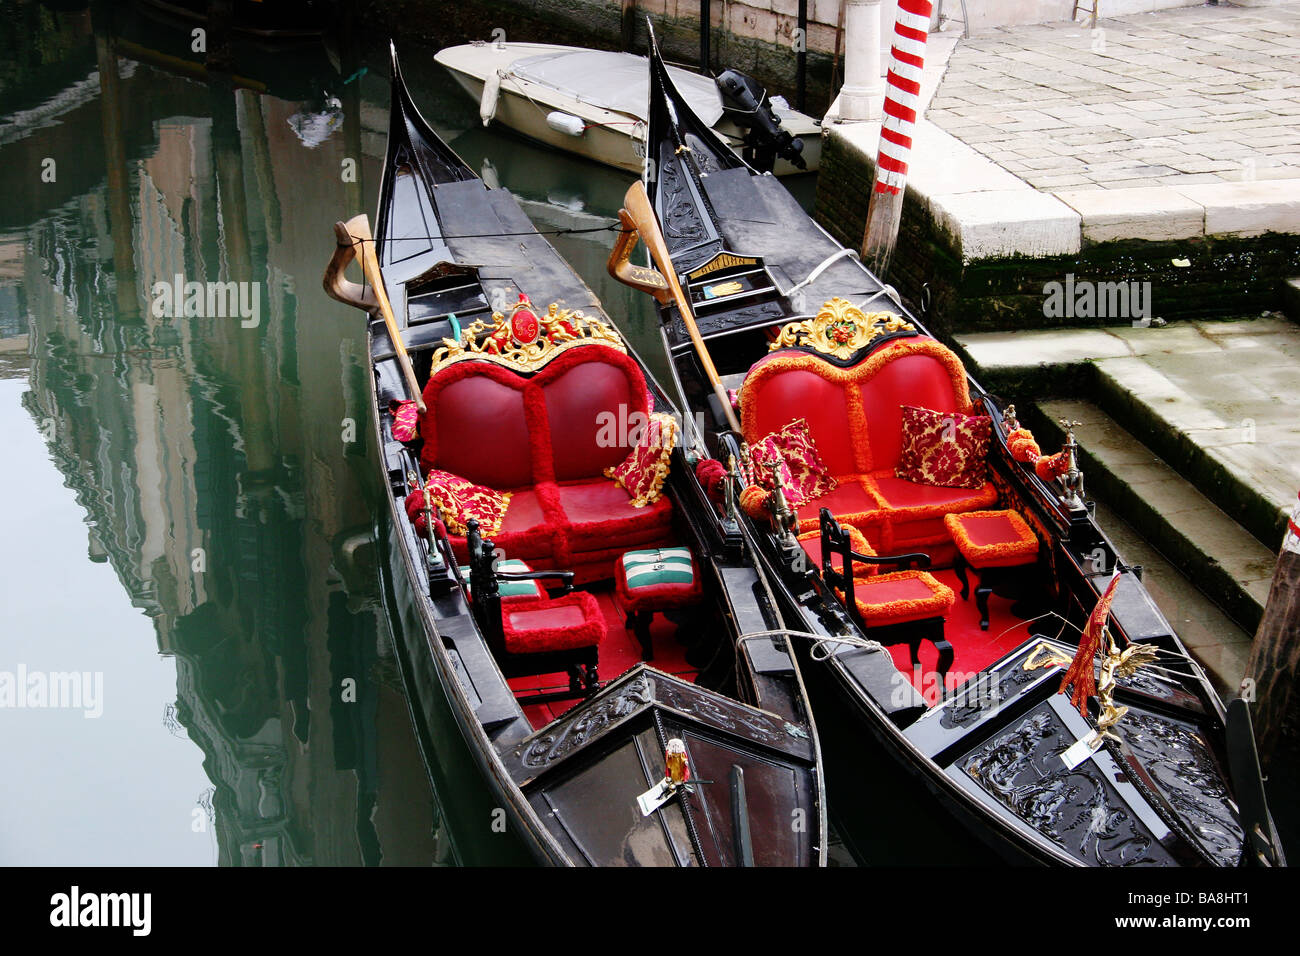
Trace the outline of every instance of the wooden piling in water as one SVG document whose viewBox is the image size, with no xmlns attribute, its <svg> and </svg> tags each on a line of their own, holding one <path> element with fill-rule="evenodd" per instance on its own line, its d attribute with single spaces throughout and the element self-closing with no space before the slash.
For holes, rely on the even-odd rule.
<svg viewBox="0 0 1300 956">
<path fill-rule="evenodd" d="M 1266 772 L 1280 760 L 1294 759 L 1300 752 L 1300 689 L 1296 686 L 1300 675 L 1300 500 L 1293 511 L 1276 566 L 1266 607 L 1254 640 L 1246 672 L 1254 687 L 1243 689 L 1254 694 L 1253 719 L 1262 766 Z"/>
</svg>

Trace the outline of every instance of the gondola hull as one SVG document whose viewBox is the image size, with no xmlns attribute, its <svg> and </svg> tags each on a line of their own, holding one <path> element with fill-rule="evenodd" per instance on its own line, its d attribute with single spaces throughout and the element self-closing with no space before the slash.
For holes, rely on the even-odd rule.
<svg viewBox="0 0 1300 956">
<path fill-rule="evenodd" d="M 1049 462 L 1012 418 L 876 277 L 808 217 L 779 182 L 742 164 L 692 112 L 654 52 L 646 187 L 655 222 L 638 220 L 638 186 L 629 191 L 627 222 L 661 233 L 668 251 L 658 270 L 677 274 L 686 307 L 660 293 L 664 340 L 684 403 L 705 421 L 711 450 L 720 461 L 751 462 L 740 499 L 772 581 L 822 706 L 827 699 L 893 760 L 899 787 L 917 795 L 916 809 L 941 806 L 955 826 L 1011 862 L 1071 865 L 1228 865 L 1284 861 L 1269 818 L 1242 819 L 1233 798 L 1225 707 L 1176 634 L 1092 516 L 1070 448 Z M 929 481 L 897 466 L 904 406 L 953 428 L 988 428 L 975 481 Z M 610 272 L 632 285 L 655 291 L 628 269 L 626 244 L 611 257 Z M 831 762 L 861 760 L 860 747 L 827 751 Z M 987 610 L 993 586 L 1019 600 Z M 783 483 L 772 448 L 793 456 Z M 760 452 L 776 477 L 759 484 Z M 964 592 L 980 560 L 975 601 Z M 1253 788 L 1258 774 L 1248 769 L 1237 784 Z M 870 812 L 858 818 L 867 830 L 882 823 Z M 1099 690 L 1077 675 L 1090 670 Z M 800 438 L 780 445 L 788 427 Z"/>
<path fill-rule="evenodd" d="M 429 128 L 410 101 L 395 60 L 389 147 L 373 249 L 363 216 L 336 228 L 340 244 L 324 281 L 329 294 L 369 312 L 367 338 L 372 366 L 370 419 L 386 500 L 379 529 L 386 600 L 414 718 L 437 793 L 473 794 L 444 809 L 465 862 L 516 862 L 523 857 L 548 865 L 818 865 L 824 862 L 825 811 L 816 734 L 793 653 L 763 632 L 767 613 L 755 597 L 759 573 L 715 522 L 680 448 L 676 449 L 656 506 L 639 511 L 611 479 L 584 476 L 585 460 L 549 457 L 560 444 L 598 461 L 616 462 L 633 443 L 626 436 L 587 445 L 575 437 L 626 406 L 593 402 L 640 401 L 667 410 L 662 392 L 602 313 L 592 293 L 537 232 L 510 193 L 488 189 Z M 668 629 L 631 614 L 614 626 L 612 616 L 634 593 L 609 581 L 623 557 L 684 554 L 691 564 L 690 587 L 666 591 L 700 631 L 678 626 L 677 636 L 710 656 L 709 666 L 695 668 L 663 643 Z M 502 475 L 522 450 L 537 471 L 536 490 L 504 477 L 504 501 L 524 501 L 521 520 L 547 520 L 522 537 L 498 522 L 498 548 L 442 500 L 432 504 L 433 481 L 466 481 L 437 469 L 453 459 L 480 473 Z M 358 254 L 374 270 L 370 289 L 346 281 L 342 270 Z M 673 673 L 627 658 L 639 640 L 642 659 L 658 645 Z M 417 402 L 428 406 L 411 435 L 398 427 Z M 489 436 L 494 427 L 514 436 L 540 430 L 547 437 L 501 442 Z M 474 415 L 480 423 L 454 441 L 437 442 Z M 536 501 L 552 516 L 569 501 L 569 520 L 539 519 Z M 539 320 L 523 289 L 551 303 Z M 547 416 L 555 406 L 565 415 L 554 440 Z M 512 412 L 511 395 L 529 396 L 529 413 Z M 599 516 L 585 539 L 582 515 Z M 668 600 L 658 592 L 642 592 L 637 601 Z M 666 756 L 675 746 L 686 758 L 675 765 Z M 522 572 L 497 567 L 509 558 Z"/>
</svg>

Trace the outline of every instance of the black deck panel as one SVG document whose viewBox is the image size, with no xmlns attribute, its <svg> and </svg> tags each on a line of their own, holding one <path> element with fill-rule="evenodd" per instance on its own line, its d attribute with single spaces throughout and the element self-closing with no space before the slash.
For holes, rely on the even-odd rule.
<svg viewBox="0 0 1300 956">
<path fill-rule="evenodd" d="M 524 788 L 573 760 L 582 761 L 584 752 L 591 752 L 592 746 L 648 710 L 655 709 L 677 723 L 696 723 L 702 728 L 769 757 L 811 766 L 816 756 L 810 735 L 776 715 L 757 709 L 642 664 L 623 675 L 592 698 L 574 707 L 558 720 L 519 743 L 501 757 L 518 785 Z"/>
<path fill-rule="evenodd" d="M 801 282 L 823 261 L 842 249 L 837 243 L 814 225 L 798 202 L 774 176 L 752 176 L 745 168 L 712 174 L 704 180 L 719 217 L 727 248 L 737 254 L 761 257 L 769 266 L 777 265 L 794 284 Z M 810 311 L 816 312 L 815 306 L 837 295 L 856 302 L 880 290 L 881 284 L 851 259 L 845 258 L 834 263 L 813 283 L 804 289 Z M 877 302 L 884 309 L 889 300 L 882 296 Z"/>
<path fill-rule="evenodd" d="M 516 300 L 518 292 L 523 291 L 540 310 L 554 302 L 565 308 L 581 310 L 599 318 L 603 313 L 593 293 L 534 226 L 508 191 L 487 189 L 479 180 L 437 187 L 435 199 L 449 246 L 460 263 L 478 265 L 480 278 L 491 302 L 494 290 L 501 289 L 506 293 L 505 301 L 491 303 L 497 306 L 508 306 Z M 483 235 L 494 230 L 504 234 Z"/>
</svg>

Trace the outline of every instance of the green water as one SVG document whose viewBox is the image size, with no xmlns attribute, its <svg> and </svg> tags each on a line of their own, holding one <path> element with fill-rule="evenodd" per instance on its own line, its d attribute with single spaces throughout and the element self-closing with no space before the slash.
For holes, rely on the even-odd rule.
<svg viewBox="0 0 1300 956">
<path fill-rule="evenodd" d="M 0 864 L 449 864 L 475 854 L 453 844 L 415 737 L 368 548 L 379 490 L 373 448 L 364 430 L 367 374 L 360 314 L 328 299 L 319 286 L 336 220 L 374 210 L 387 123 L 388 83 L 382 44 L 346 49 L 314 41 L 276 50 L 237 42 L 232 72 L 207 71 L 188 30 L 111 6 L 61 14 L 34 3 L 0 2 L 0 169 L 7 202 L 0 207 L 0 423 L 6 466 L 0 470 L 0 684 L 79 675 L 53 707 L 34 689 L 0 701 L 5 786 L 0 789 Z M 516 194 L 542 229 L 583 229 L 610 223 L 631 177 L 481 129 L 475 105 L 433 63 L 430 49 L 402 49 L 411 90 L 427 117 L 475 169 Z M 649 303 L 604 274 L 609 235 L 597 232 L 555 240 L 651 362 L 663 366 Z M 238 282 L 257 296 L 258 313 L 173 317 L 159 286 L 181 282 Z M 458 805 L 455 772 L 436 783 L 447 806 Z"/>
</svg>

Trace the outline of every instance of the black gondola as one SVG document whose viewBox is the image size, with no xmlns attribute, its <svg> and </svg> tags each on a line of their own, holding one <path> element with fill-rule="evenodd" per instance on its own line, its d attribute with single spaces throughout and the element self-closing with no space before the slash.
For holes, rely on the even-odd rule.
<svg viewBox="0 0 1300 956">
<path fill-rule="evenodd" d="M 769 592 L 741 527 L 720 519 L 698 484 L 690 447 L 673 447 L 660 497 L 640 504 L 603 472 L 674 431 L 675 409 L 602 311 L 591 292 L 532 225 L 508 191 L 488 188 L 424 122 L 405 88 L 394 51 L 389 139 L 373 247 L 364 216 L 339 225 L 339 245 L 324 282 L 331 296 L 367 310 L 373 376 L 369 412 L 388 502 L 379 522 L 381 566 L 408 692 L 432 760 L 458 743 L 426 739 L 451 716 L 493 801 L 481 810 L 485 844 L 491 814 L 504 810 L 509 829 L 541 863 L 561 865 L 822 865 L 825 858 L 825 816 L 818 743 L 796 659 L 780 633 Z M 467 517 L 447 471 L 480 485 L 476 517 Z M 353 257 L 376 254 L 367 288 L 341 274 Z M 401 430 L 414 402 L 413 378 L 426 405 L 416 438 Z M 404 348 L 395 348 L 383 315 L 384 290 Z M 426 497 L 420 490 L 427 480 L 443 483 Z M 503 515 L 490 511 L 509 492 Z"/>
<path fill-rule="evenodd" d="M 1244 702 L 1225 706 L 1141 584 L 1140 569 L 1125 565 L 1085 502 L 1072 434 L 1058 455 L 1043 455 L 1013 415 L 969 377 L 962 363 L 862 264 L 807 216 L 778 180 L 749 168 L 694 117 L 652 49 L 650 122 L 645 180 L 630 188 L 623 217 L 648 242 L 658 275 L 629 264 L 632 237 L 619 243 L 608 264 L 612 275 L 659 298 L 664 342 L 684 406 L 697 413 L 708 449 L 745 487 L 733 516 L 754 536 L 805 666 L 818 714 L 853 713 L 877 745 L 901 764 L 899 805 L 911 803 L 916 815 L 890 824 L 918 837 L 942 819 L 1012 861 L 1082 865 L 1192 865 L 1279 864 L 1283 858 L 1264 799 Z M 863 760 L 861 737 L 839 753 L 825 740 L 837 822 L 860 812 L 838 788 L 837 763 Z M 919 854 L 914 843 L 909 862 L 942 858 Z M 867 813 L 867 827 L 881 828 L 881 816 Z M 1074 700 L 1061 691 L 1068 672 Z M 876 767 L 871 786 L 884 787 Z"/>
</svg>

